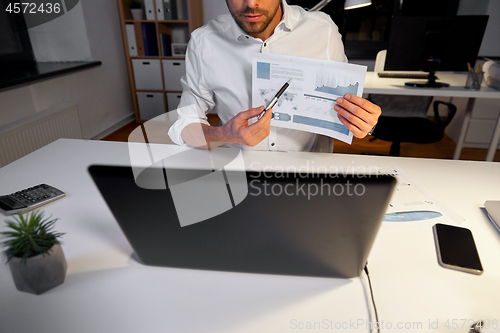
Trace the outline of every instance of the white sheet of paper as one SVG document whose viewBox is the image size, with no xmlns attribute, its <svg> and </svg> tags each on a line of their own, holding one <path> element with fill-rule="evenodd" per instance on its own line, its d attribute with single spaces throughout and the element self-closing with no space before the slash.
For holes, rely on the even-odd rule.
<svg viewBox="0 0 500 333">
<path fill-rule="evenodd" d="M 339 120 L 334 109 L 337 97 L 343 97 L 347 92 L 362 97 L 367 67 L 359 65 L 330 61 L 262 53 L 254 53 L 252 57 L 252 107 L 267 106 L 281 88 L 291 78 L 291 84 L 273 108 L 273 118 L 270 126 L 288 128 L 325 135 L 342 141 L 351 144 L 353 135 Z"/>
<path fill-rule="evenodd" d="M 398 166 L 395 165 L 391 168 L 380 168 L 378 171 L 379 174 L 391 175 L 397 178 L 397 185 L 390 201 L 386 214 L 401 212 L 415 212 L 428 211 L 440 213 L 442 216 L 437 217 L 424 220 L 397 222 L 388 222 L 384 221 L 382 224 L 382 230 L 404 229 L 411 229 L 430 228 L 437 223 L 441 223 L 458 226 L 463 225 L 465 220 L 457 213 L 447 206 L 415 181 Z"/>
</svg>

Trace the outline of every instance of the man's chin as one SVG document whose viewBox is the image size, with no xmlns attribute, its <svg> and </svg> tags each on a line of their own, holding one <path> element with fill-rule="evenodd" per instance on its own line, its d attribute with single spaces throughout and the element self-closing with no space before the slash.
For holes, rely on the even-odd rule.
<svg viewBox="0 0 500 333">
<path fill-rule="evenodd" d="M 260 22 L 255 23 L 247 22 L 243 22 L 245 23 L 240 22 L 240 27 L 242 27 L 244 31 L 248 34 L 256 34 L 260 33 L 265 29 L 262 29 L 263 24 Z"/>
</svg>

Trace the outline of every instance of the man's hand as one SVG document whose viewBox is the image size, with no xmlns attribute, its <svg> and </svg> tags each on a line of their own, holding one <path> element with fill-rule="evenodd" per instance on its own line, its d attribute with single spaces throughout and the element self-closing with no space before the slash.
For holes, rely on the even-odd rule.
<svg viewBox="0 0 500 333">
<path fill-rule="evenodd" d="M 269 136 L 270 130 L 270 123 L 272 115 L 272 109 L 267 110 L 265 114 L 256 122 L 251 125 L 248 125 L 248 121 L 263 112 L 264 106 L 250 109 L 249 110 L 240 112 L 228 122 L 222 126 L 222 128 L 224 135 L 224 142 L 241 144 L 253 147 Z"/>
<path fill-rule="evenodd" d="M 346 94 L 343 99 L 340 97 L 336 100 L 337 104 L 333 108 L 337 111 L 340 122 L 346 126 L 353 134 L 357 138 L 364 138 L 376 124 L 381 113 L 381 108 L 367 100 L 352 94 Z"/>
<path fill-rule="evenodd" d="M 198 123 L 189 125 L 184 128 L 181 134 L 184 141 L 189 145 L 202 148 L 208 148 L 217 146 L 224 143 L 232 143 L 241 144 L 249 146 L 255 146 L 267 137 L 270 131 L 270 123 L 272 115 L 272 109 L 267 110 L 263 116 L 255 123 L 248 125 L 248 121 L 263 112 L 265 106 L 257 107 L 239 113 L 222 126 L 214 127 Z"/>
</svg>

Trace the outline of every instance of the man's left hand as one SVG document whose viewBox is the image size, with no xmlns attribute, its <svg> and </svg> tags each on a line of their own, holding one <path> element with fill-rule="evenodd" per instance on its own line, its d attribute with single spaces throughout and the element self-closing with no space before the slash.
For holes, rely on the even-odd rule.
<svg viewBox="0 0 500 333">
<path fill-rule="evenodd" d="M 337 104 L 333 108 L 337 111 L 340 122 L 346 126 L 353 134 L 357 138 L 364 138 L 376 124 L 381 113 L 381 108 L 378 106 L 363 98 L 350 94 L 346 94 L 344 98 L 340 97 L 336 100 Z"/>
</svg>

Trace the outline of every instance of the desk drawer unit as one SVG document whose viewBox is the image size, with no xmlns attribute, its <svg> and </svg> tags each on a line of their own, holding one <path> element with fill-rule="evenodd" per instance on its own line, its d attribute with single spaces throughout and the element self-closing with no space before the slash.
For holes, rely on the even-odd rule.
<svg viewBox="0 0 500 333">
<path fill-rule="evenodd" d="M 160 61 L 153 59 L 133 59 L 132 61 L 134 76 L 135 88 L 139 90 L 162 90 L 161 74 Z"/>
<path fill-rule="evenodd" d="M 182 88 L 180 80 L 185 73 L 186 73 L 185 60 L 162 60 L 163 67 L 164 81 L 165 90 L 174 91 L 182 91 Z"/>
<path fill-rule="evenodd" d="M 495 122 L 490 120 L 480 119 L 470 119 L 465 140 L 466 143 L 477 144 L 484 144 L 486 149 L 486 145 L 490 143 L 492 138 L 495 127 Z"/>
<path fill-rule="evenodd" d="M 167 101 L 167 110 L 169 111 L 176 110 L 179 104 L 181 99 L 182 93 L 166 93 Z"/>
<path fill-rule="evenodd" d="M 179 104 L 181 99 L 182 93 L 166 93 L 167 103 L 168 116 L 168 120 L 175 121 L 178 117 L 177 112 L 176 110 Z"/>
<path fill-rule="evenodd" d="M 137 96 L 140 118 L 142 120 L 148 120 L 160 115 L 164 113 L 165 111 L 163 93 L 138 92 L 137 91 Z"/>
<path fill-rule="evenodd" d="M 500 117 L 500 99 L 491 99 L 477 98 L 475 103 L 468 126 L 464 144 L 468 147 L 481 148 L 488 148 L 491 141 L 498 117 Z"/>
</svg>

